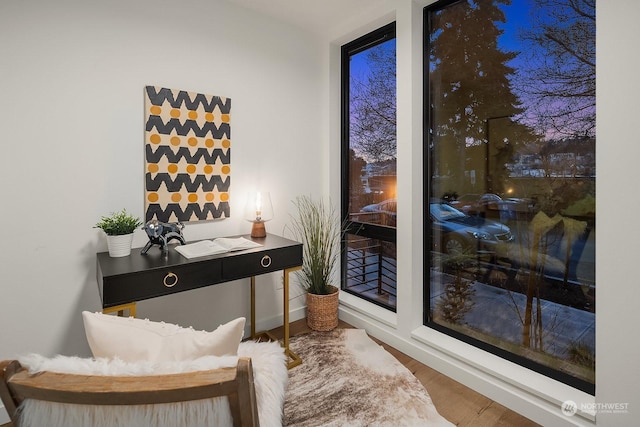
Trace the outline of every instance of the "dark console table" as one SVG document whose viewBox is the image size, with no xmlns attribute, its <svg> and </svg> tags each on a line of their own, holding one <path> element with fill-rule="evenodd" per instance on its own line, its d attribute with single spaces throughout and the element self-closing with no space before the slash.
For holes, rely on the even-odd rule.
<svg viewBox="0 0 640 427">
<path fill-rule="evenodd" d="M 301 363 L 300 358 L 289 350 L 289 273 L 302 267 L 302 244 L 276 235 L 270 234 L 263 238 L 252 238 L 247 235 L 241 236 L 261 244 L 261 247 L 196 258 L 188 259 L 177 252 L 174 245 L 169 245 L 168 254 L 162 254 L 158 247 L 152 247 L 146 255 L 141 254 L 141 248 L 133 248 L 130 256 L 113 258 L 106 252 L 97 253 L 97 279 L 104 313 L 117 312 L 123 316 L 126 309 L 131 316 L 136 316 L 136 302 L 143 300 L 245 278 L 251 278 L 251 337 L 255 339 L 262 335 L 269 335 L 265 332 L 255 333 L 255 276 L 276 271 L 283 271 L 284 334 L 283 345 L 290 359 L 289 368 Z"/>
</svg>

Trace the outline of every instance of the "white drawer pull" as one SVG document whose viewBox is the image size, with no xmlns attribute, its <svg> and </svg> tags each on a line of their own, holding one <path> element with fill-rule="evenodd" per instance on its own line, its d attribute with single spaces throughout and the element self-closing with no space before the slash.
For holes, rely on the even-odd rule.
<svg viewBox="0 0 640 427">
<path fill-rule="evenodd" d="M 266 255 L 264 255 L 261 260 L 261 262 L 260 262 L 262 267 L 267 268 L 271 265 L 272 260 L 271 260 L 270 256 Z"/>
<path fill-rule="evenodd" d="M 163 281 L 164 285 L 169 288 L 175 286 L 178 282 L 178 277 L 175 273 L 170 272 L 164 277 Z"/>
</svg>

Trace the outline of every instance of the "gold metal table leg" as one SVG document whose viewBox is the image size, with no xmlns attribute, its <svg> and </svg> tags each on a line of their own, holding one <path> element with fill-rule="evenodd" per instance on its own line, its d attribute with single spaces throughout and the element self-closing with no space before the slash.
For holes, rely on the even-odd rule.
<svg viewBox="0 0 640 427">
<path fill-rule="evenodd" d="M 256 327 L 255 304 L 255 276 L 251 276 L 250 281 L 251 279 L 251 339 L 256 339 Z"/>
<path fill-rule="evenodd" d="M 284 270 L 283 285 L 283 317 L 284 336 L 282 343 L 286 355 L 288 358 L 287 368 L 290 369 L 302 363 L 302 359 L 289 348 L 289 336 L 290 332 L 289 325 L 289 273 L 301 269 L 301 267 L 295 267 Z M 271 340 L 278 341 L 272 334 L 267 331 L 256 333 L 255 324 L 256 326 L 255 305 L 255 278 L 253 275 L 251 278 L 251 338 L 256 339 L 259 337 L 266 337 Z"/>
<path fill-rule="evenodd" d="M 290 369 L 301 364 L 302 362 L 301 358 L 289 349 L 289 333 L 290 335 L 289 324 L 289 273 L 301 269 L 301 267 L 296 267 L 292 268 L 284 269 L 283 286 L 283 290 L 284 332 L 284 344 L 285 352 L 290 359 L 287 366 Z"/>
<path fill-rule="evenodd" d="M 128 310 L 128 315 L 131 317 L 136 317 L 136 302 L 133 302 L 125 304 L 107 308 L 103 308 L 102 312 L 105 314 L 116 312 L 118 316 L 123 317 L 125 310 Z"/>
</svg>

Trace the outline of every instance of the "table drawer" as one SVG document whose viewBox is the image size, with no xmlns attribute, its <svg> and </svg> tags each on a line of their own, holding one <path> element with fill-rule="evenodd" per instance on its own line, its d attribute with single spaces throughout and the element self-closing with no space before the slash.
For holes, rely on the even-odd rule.
<svg viewBox="0 0 640 427">
<path fill-rule="evenodd" d="M 221 282 L 221 262 L 205 262 L 183 265 L 169 266 L 165 268 L 149 270 L 125 275 L 105 277 L 103 285 L 103 308 L 180 292 Z"/>
<path fill-rule="evenodd" d="M 241 257 L 231 257 L 223 260 L 222 271 L 223 280 L 225 281 L 254 276 L 298 266 L 302 264 L 302 245 L 262 251 L 254 254 L 247 254 Z"/>
</svg>

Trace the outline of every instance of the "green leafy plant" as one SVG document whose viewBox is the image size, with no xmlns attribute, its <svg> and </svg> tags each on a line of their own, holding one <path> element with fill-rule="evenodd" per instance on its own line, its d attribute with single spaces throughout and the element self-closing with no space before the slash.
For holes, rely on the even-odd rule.
<svg viewBox="0 0 640 427">
<path fill-rule="evenodd" d="M 301 270 L 297 272 L 301 282 L 301 286 L 309 293 L 321 295 L 326 295 L 332 292 L 331 282 L 332 277 L 339 260 L 340 246 L 342 230 L 340 221 L 335 209 L 330 203 L 326 204 L 321 200 L 316 201 L 308 196 L 298 196 L 293 202 L 297 211 L 296 215 L 292 215 L 290 229 L 295 238 L 303 244 L 303 265 Z"/>
<path fill-rule="evenodd" d="M 142 225 L 142 221 L 138 218 L 128 213 L 127 213 L 125 209 L 119 212 L 113 212 L 108 216 L 102 216 L 100 221 L 95 226 L 95 228 L 100 228 L 108 235 L 112 236 L 130 234 L 138 227 Z"/>
</svg>

